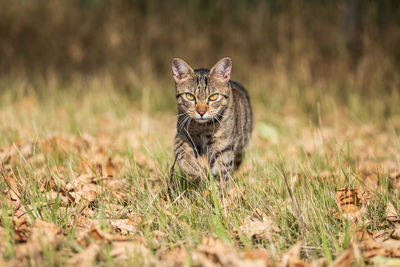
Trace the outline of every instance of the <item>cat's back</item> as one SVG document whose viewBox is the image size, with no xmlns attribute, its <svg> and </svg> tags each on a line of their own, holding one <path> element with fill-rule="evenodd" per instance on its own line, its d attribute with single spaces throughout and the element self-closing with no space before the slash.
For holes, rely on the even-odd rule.
<svg viewBox="0 0 400 267">
<path fill-rule="evenodd" d="M 231 85 L 233 94 L 236 96 L 245 98 L 247 102 L 251 103 L 250 102 L 248 92 L 245 87 L 238 82 L 231 80 L 229 82 Z"/>
<path fill-rule="evenodd" d="M 252 109 L 248 92 L 244 86 L 239 83 L 235 81 L 230 80 L 231 87 L 234 100 L 235 110 L 235 115 L 241 125 L 240 126 L 244 128 L 245 131 L 251 133 L 251 132 L 253 128 L 253 116 Z"/>
</svg>

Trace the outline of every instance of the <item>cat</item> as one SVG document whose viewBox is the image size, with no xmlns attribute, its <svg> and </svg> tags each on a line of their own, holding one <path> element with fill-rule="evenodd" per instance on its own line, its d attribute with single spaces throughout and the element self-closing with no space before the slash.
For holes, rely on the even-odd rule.
<svg viewBox="0 0 400 267">
<path fill-rule="evenodd" d="M 232 66 L 231 59 L 227 57 L 220 60 L 210 69 L 198 69 L 194 70 L 183 59 L 175 58 L 172 62 L 172 70 L 175 83 L 178 112 L 177 132 L 174 142 L 175 159 L 181 171 L 186 177 L 194 179 L 200 178 L 201 170 L 198 158 L 205 154 L 213 176 L 223 181 L 227 182 L 234 169 L 238 168 L 242 162 L 243 150 L 249 142 L 253 128 L 253 116 L 249 96 L 247 90 L 237 82 L 230 80 Z"/>
</svg>

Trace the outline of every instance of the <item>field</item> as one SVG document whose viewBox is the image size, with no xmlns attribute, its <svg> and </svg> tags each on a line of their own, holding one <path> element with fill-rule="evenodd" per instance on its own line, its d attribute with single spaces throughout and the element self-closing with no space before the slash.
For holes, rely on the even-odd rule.
<svg viewBox="0 0 400 267">
<path fill-rule="evenodd" d="M 19 81 L 2 81 L 0 92 L 0 144 L 1 176 L 0 265 L 21 266 L 132 266 L 190 266 L 327 266 L 331 263 L 335 266 L 381 264 L 394 267 L 400 263 L 400 137 L 400 97 L 398 93 L 365 94 L 315 85 L 310 89 L 288 82 L 272 84 L 267 81 L 248 82 L 255 118 L 255 130 L 243 165 L 233 176 L 229 188 L 222 187 L 218 182 L 204 176 L 199 184 L 190 183 L 180 176 L 177 168 L 170 172 L 174 160 L 172 148 L 176 121 L 173 83 L 163 87 L 150 84 L 136 87 L 131 82 L 125 91 L 106 77 L 63 83 L 55 79 L 39 82 Z"/>
</svg>

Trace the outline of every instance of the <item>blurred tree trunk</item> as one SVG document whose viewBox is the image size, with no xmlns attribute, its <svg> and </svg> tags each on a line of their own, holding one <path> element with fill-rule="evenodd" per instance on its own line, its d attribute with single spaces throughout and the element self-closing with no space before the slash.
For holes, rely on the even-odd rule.
<svg viewBox="0 0 400 267">
<path fill-rule="evenodd" d="M 354 66 L 356 66 L 359 60 L 362 53 L 361 31 L 360 8 L 358 0 L 345 0 L 345 8 L 344 29 L 345 39 L 347 48 L 349 52 L 350 58 L 350 63 Z"/>
</svg>

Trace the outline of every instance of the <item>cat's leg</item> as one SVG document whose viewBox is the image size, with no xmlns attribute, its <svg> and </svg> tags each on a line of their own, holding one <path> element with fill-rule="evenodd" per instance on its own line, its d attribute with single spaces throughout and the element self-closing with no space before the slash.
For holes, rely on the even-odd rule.
<svg viewBox="0 0 400 267">
<path fill-rule="evenodd" d="M 177 135 L 175 138 L 174 147 L 174 151 L 177 163 L 181 171 L 189 178 L 194 179 L 200 177 L 200 173 L 201 169 L 197 159 L 197 154 L 198 154 L 189 142 L 184 136 Z"/>
<path fill-rule="evenodd" d="M 234 166 L 236 169 L 239 168 L 240 164 L 241 165 L 243 158 L 243 152 L 241 149 L 240 151 L 236 151 L 235 156 L 234 162 Z"/>
<path fill-rule="evenodd" d="M 230 144 L 222 147 L 214 147 L 208 155 L 208 160 L 211 168 L 211 172 L 214 177 L 218 177 L 221 181 L 227 182 L 233 170 L 233 168 L 235 157 L 232 147 Z"/>
</svg>

